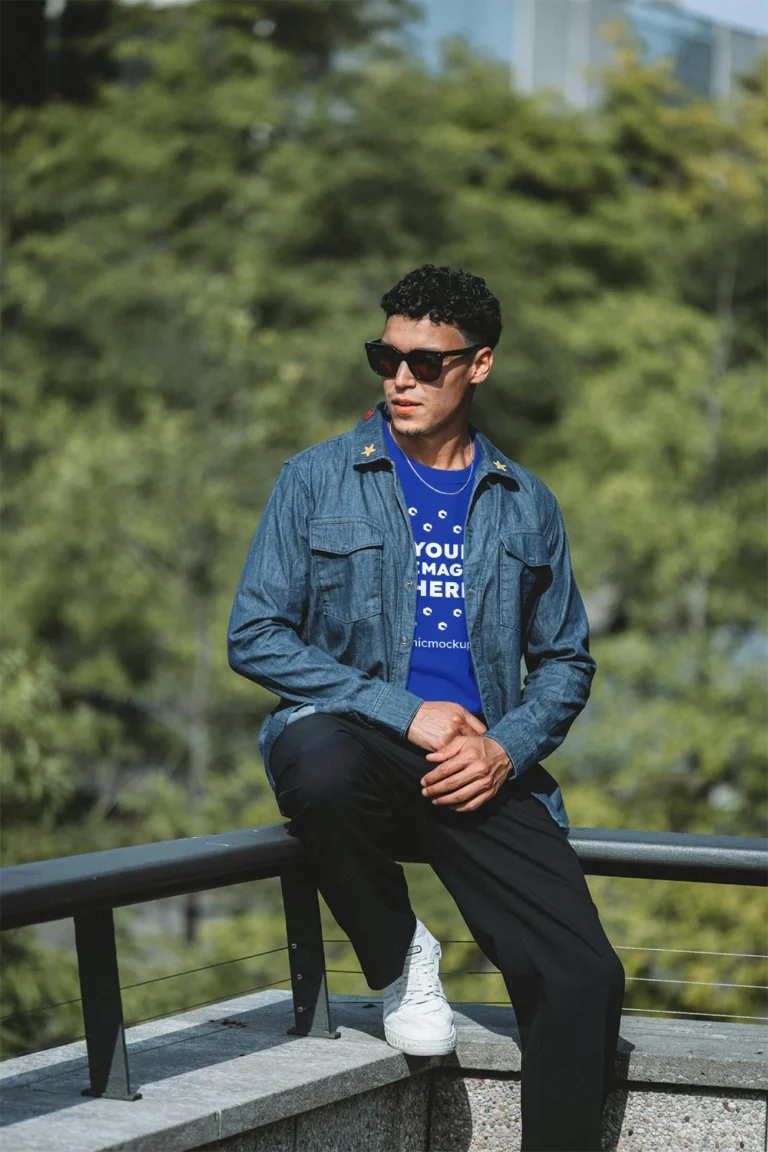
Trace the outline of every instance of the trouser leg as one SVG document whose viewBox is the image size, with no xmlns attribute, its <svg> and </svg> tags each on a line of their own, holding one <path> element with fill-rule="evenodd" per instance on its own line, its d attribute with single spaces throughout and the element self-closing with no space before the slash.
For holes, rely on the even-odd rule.
<svg viewBox="0 0 768 1152">
<path fill-rule="evenodd" d="M 603 1107 L 612 1082 L 624 987 L 624 969 L 606 937 L 574 850 L 539 800 L 527 793 L 524 777 L 503 787 L 495 799 L 472 813 L 460 814 L 443 808 L 431 828 L 430 863 L 453 896 L 476 941 L 503 975 L 521 1032 L 523 1149 L 527 1152 L 595 1152 L 599 1149 Z"/>
<path fill-rule="evenodd" d="M 624 970 L 606 938 L 580 866 L 564 832 L 529 790 L 535 772 L 504 785 L 495 798 L 473 813 L 458 813 L 422 799 L 418 780 L 431 765 L 414 745 L 339 717 L 315 714 L 290 725 L 275 743 L 270 760 L 281 811 L 291 819 L 290 831 L 301 837 L 313 863 L 319 889 L 353 944 L 370 987 L 381 988 L 399 976 L 415 924 L 404 878 L 393 843 L 405 832 L 451 893 L 475 940 L 503 975 L 521 1031 L 523 1149 L 527 1152 L 595 1152 L 599 1149 L 602 1110 L 612 1079 L 624 986 Z"/>
<path fill-rule="evenodd" d="M 395 860 L 391 842 L 397 836 L 401 805 L 398 789 L 403 780 L 399 773 L 389 770 L 388 762 L 400 749 L 382 734 L 336 715 L 312 714 L 288 725 L 273 747 L 269 763 L 276 785 L 276 795 L 282 814 L 290 818 L 289 831 L 301 839 L 308 854 L 317 886 L 336 920 L 351 941 L 369 986 L 378 990 L 399 977 L 416 924 L 402 867 Z M 413 748 L 415 782 L 423 772 L 423 755 Z"/>
</svg>

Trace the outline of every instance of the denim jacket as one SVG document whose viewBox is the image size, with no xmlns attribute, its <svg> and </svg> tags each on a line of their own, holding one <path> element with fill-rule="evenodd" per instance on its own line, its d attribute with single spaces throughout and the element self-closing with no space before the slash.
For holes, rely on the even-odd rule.
<svg viewBox="0 0 768 1152">
<path fill-rule="evenodd" d="M 423 700 L 406 689 L 416 619 L 417 557 L 404 496 L 384 435 L 384 400 L 351 430 L 299 452 L 283 465 L 254 536 L 234 600 L 228 635 L 229 662 L 232 669 L 275 693 L 280 700 L 261 726 L 258 744 L 272 788 L 269 755 L 274 742 L 297 711 L 346 714 L 363 723 L 404 736 Z M 530 771 L 531 790 L 561 827 L 570 827 L 559 787 L 540 762 L 559 746 L 587 701 L 597 664 L 589 652 L 588 620 L 571 568 L 569 548 L 559 505 L 552 491 L 534 474 L 500 452 L 474 425 L 470 425 L 482 453 L 471 492 L 464 537 L 465 608 L 471 653 L 489 735 L 508 752 L 514 777 Z M 521 659 L 528 670 L 521 693 Z"/>
</svg>

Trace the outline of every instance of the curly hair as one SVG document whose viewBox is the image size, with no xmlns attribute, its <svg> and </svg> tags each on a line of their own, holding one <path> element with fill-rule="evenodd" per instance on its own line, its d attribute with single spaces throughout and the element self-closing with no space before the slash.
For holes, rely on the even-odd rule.
<svg viewBox="0 0 768 1152">
<path fill-rule="evenodd" d="M 417 321 L 427 315 L 433 323 L 445 323 L 457 327 L 468 345 L 478 344 L 494 348 L 498 342 L 502 328 L 499 300 L 489 291 L 483 278 L 462 270 L 426 264 L 405 275 L 397 284 L 381 297 L 380 304 L 387 316 L 404 316 Z"/>
</svg>

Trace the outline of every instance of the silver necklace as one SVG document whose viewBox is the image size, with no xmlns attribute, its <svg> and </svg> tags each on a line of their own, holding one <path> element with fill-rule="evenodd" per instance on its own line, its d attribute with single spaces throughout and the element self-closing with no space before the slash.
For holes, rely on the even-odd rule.
<svg viewBox="0 0 768 1152">
<path fill-rule="evenodd" d="M 434 492 L 445 495 L 456 495 L 464 490 L 473 478 L 474 470 L 475 458 L 473 457 L 472 465 L 470 467 L 470 473 L 466 482 L 457 490 L 448 492 L 436 488 L 421 477 L 413 465 L 408 456 L 401 448 L 400 450 L 409 466 L 419 480 Z"/>
</svg>

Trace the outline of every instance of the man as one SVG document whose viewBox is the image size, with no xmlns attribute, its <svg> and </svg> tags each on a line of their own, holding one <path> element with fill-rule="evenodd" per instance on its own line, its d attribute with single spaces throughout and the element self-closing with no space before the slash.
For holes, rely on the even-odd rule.
<svg viewBox="0 0 768 1152">
<path fill-rule="evenodd" d="M 540 479 L 502 453 L 468 420 L 472 395 L 489 374 L 501 329 L 499 304 L 481 277 L 428 264 L 408 274 L 380 301 L 387 318 L 382 337 L 365 345 L 370 365 L 383 379 L 384 398 L 351 431 L 306 449 L 284 463 L 252 544 L 235 599 L 229 633 L 230 666 L 281 697 L 260 731 L 259 746 L 281 811 L 307 848 L 323 898 L 352 943 L 370 988 L 383 989 L 385 1039 L 408 1054 L 444 1054 L 454 1047 L 457 1035 L 439 977 L 440 944 L 412 912 L 400 859 L 428 861 L 453 897 L 475 940 L 504 978 L 521 1033 L 523 1149 L 529 1150 L 599 1149 L 602 1110 L 611 1082 L 624 986 L 623 968 L 606 938 L 567 832 L 569 824 L 558 784 L 539 762 L 559 746 L 587 700 L 596 665 L 588 650 L 588 623 L 574 578 L 559 502 Z M 528 672 L 520 695 L 521 657 Z"/>
</svg>

